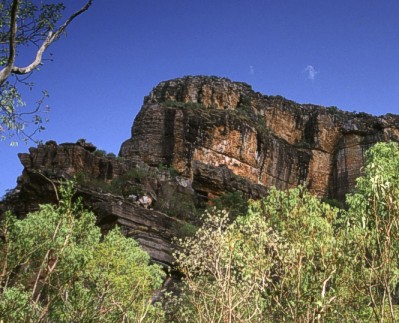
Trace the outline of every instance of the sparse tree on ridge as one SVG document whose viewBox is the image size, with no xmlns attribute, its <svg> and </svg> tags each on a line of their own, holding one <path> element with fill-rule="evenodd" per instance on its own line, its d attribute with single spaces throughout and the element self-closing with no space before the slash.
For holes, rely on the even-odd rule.
<svg viewBox="0 0 399 323">
<path fill-rule="evenodd" d="M 8 137 L 21 135 L 24 140 L 31 139 L 36 132 L 44 129 L 42 125 L 43 120 L 39 113 L 43 110 L 43 100 L 47 95 L 46 91 L 35 106 L 27 110 L 22 109 L 25 104 L 18 89 L 18 85 L 26 85 L 31 88 L 33 84 L 28 82 L 27 78 L 44 62 L 44 54 L 50 45 L 60 38 L 74 19 L 89 9 L 94 0 L 89 0 L 79 9 L 61 23 L 62 13 L 65 8 L 64 2 L 52 3 L 41 2 L 38 6 L 34 1 L 22 0 L 0 0 L 0 139 L 4 140 Z M 33 44 L 37 49 L 29 64 L 21 66 L 17 64 L 17 55 Z M 35 124 L 34 130 L 27 132 L 25 126 L 30 123 Z"/>
</svg>

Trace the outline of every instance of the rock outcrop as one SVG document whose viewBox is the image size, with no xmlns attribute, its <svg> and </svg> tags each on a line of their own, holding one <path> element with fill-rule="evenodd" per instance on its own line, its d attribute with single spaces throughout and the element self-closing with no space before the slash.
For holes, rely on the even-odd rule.
<svg viewBox="0 0 399 323">
<path fill-rule="evenodd" d="M 77 181 L 77 192 L 83 199 L 84 204 L 96 214 L 98 224 L 105 233 L 116 225 L 120 226 L 125 234 L 136 239 L 145 250 L 149 252 L 153 260 L 164 265 L 171 265 L 173 261 L 172 252 L 172 243 L 173 237 L 181 235 L 181 228 L 185 226 L 189 220 L 193 222 L 191 211 L 195 209 L 195 195 L 192 189 L 190 181 L 176 175 L 171 175 L 169 170 L 154 168 L 110 155 L 104 155 L 102 151 L 97 151 L 90 145 L 82 145 L 81 142 L 60 144 L 51 141 L 36 148 L 30 148 L 29 154 L 19 154 L 20 159 L 24 167 L 23 173 L 18 179 L 18 185 L 6 198 L 0 205 L 0 218 L 2 212 L 10 209 L 19 217 L 23 217 L 29 212 L 36 211 L 39 204 L 57 202 L 56 188 L 62 180 L 73 179 Z M 176 208 L 184 203 L 184 209 Z M 173 213 L 172 217 L 165 213 Z"/>
<path fill-rule="evenodd" d="M 151 165 L 156 165 L 161 163 L 171 165 L 180 172 L 193 180 L 193 188 L 201 182 L 201 189 L 219 195 L 224 188 L 206 185 L 207 180 L 202 180 L 202 170 L 206 168 L 215 172 L 222 167 L 226 167 L 234 174 L 266 187 L 274 186 L 280 189 L 285 189 L 301 184 L 307 185 L 311 191 L 320 196 L 327 196 L 342 200 L 347 192 L 354 187 L 355 180 L 360 174 L 364 161 L 364 151 L 378 141 L 399 140 L 399 116 L 391 115 L 376 117 L 363 113 L 352 113 L 341 111 L 334 107 L 327 108 L 309 104 L 298 104 L 278 96 L 267 96 L 253 91 L 249 85 L 231 81 L 227 79 L 210 77 L 187 77 L 160 83 L 145 99 L 143 106 L 132 127 L 132 138 L 122 144 L 120 155 L 128 159 L 139 160 Z"/>
<path fill-rule="evenodd" d="M 327 108 L 309 104 L 299 104 L 277 96 L 267 96 L 253 91 L 249 85 L 222 78 L 197 76 L 182 78 L 161 83 L 145 98 L 143 106 L 132 127 L 132 137 L 123 143 L 118 157 L 106 155 L 84 140 L 58 145 L 55 141 L 50 141 L 19 156 L 25 170 L 19 178 L 17 187 L 0 206 L 0 212 L 10 208 L 20 217 L 37 208 L 38 203 L 55 201 L 54 186 L 61 179 L 76 178 L 79 184 L 79 192 L 87 205 L 96 213 L 99 225 L 106 231 L 117 224 L 122 227 L 126 235 L 136 238 L 150 254 L 153 260 L 169 266 L 172 262 L 172 237 L 184 233 L 187 225 L 198 224 L 198 212 L 205 207 L 208 201 L 227 192 L 241 191 L 247 198 L 259 198 L 267 194 L 267 190 L 271 185 L 283 190 L 300 184 L 307 185 L 311 191 L 320 196 L 343 200 L 346 193 L 354 187 L 355 180 L 361 173 L 366 149 L 378 141 L 399 141 L 399 116 L 389 115 L 377 117 L 362 113 L 352 113 L 341 111 L 334 107 Z"/>
</svg>

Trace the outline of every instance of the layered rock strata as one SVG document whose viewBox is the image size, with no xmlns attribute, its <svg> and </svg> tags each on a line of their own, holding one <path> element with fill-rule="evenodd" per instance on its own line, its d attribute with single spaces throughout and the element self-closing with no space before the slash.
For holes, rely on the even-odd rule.
<svg viewBox="0 0 399 323">
<path fill-rule="evenodd" d="M 364 164 L 365 152 L 371 145 L 379 141 L 399 140 L 399 116 L 389 114 L 377 117 L 362 113 L 351 113 L 310 104 L 299 104 L 277 96 L 267 96 L 253 91 L 249 85 L 222 78 L 197 76 L 182 78 L 160 83 L 144 100 L 144 104 L 132 127 L 132 137 L 122 144 L 119 156 L 105 155 L 83 139 L 73 143 L 58 144 L 51 141 L 19 156 L 24 168 L 16 188 L 0 206 L 0 214 L 11 208 L 19 217 L 36 209 L 38 204 L 55 201 L 55 185 L 62 179 L 78 179 L 78 192 L 84 199 L 85 204 L 94 211 L 104 232 L 116 225 L 121 226 L 126 235 L 135 237 L 150 254 L 153 260 L 166 265 L 172 265 L 172 237 L 181 234 L 181 229 L 190 224 L 198 224 L 198 211 L 204 208 L 210 199 L 228 192 L 240 191 L 248 198 L 261 198 L 272 185 L 282 190 L 302 184 L 318 195 L 341 200 L 354 186 Z"/>
<path fill-rule="evenodd" d="M 215 191 L 226 192 L 241 191 L 248 197 L 260 197 L 266 194 L 266 189 L 262 186 L 254 184 L 244 178 L 236 176 L 226 168 L 211 169 L 205 165 L 198 165 L 195 179 L 198 191 L 193 190 L 193 180 L 179 175 L 176 171 L 161 165 L 152 167 L 139 161 L 107 155 L 92 146 L 81 142 L 58 144 L 54 140 L 30 149 L 29 153 L 18 155 L 24 167 L 22 175 L 18 179 L 18 185 L 0 205 L 0 219 L 5 210 L 11 210 L 19 217 L 23 217 L 29 212 L 37 210 L 39 204 L 57 202 L 56 190 L 61 181 L 71 179 L 77 181 L 78 194 L 82 196 L 85 206 L 96 214 L 98 224 L 105 233 L 118 224 L 126 235 L 135 238 L 150 255 L 153 260 L 167 266 L 171 266 L 173 262 L 173 237 L 185 236 L 187 226 L 199 224 L 198 213 L 205 208 L 208 197 L 207 187 L 214 187 Z"/>
<path fill-rule="evenodd" d="M 364 153 L 373 144 L 379 141 L 399 140 L 399 117 L 394 115 L 376 117 L 363 113 L 353 113 L 341 111 L 334 107 L 327 108 L 310 104 L 299 104 L 285 99 L 279 96 L 267 96 L 253 91 L 249 85 L 220 78 L 200 77 L 186 77 L 161 83 L 145 98 L 143 107 L 134 122 L 132 129 L 132 138 L 123 143 L 119 155 L 132 160 L 139 160 L 151 165 L 156 165 L 162 163 L 171 165 L 185 176 L 193 179 L 194 189 L 204 165 L 211 170 L 226 167 L 234 174 L 266 187 L 274 186 L 280 189 L 286 189 L 301 184 L 307 185 L 314 194 L 342 200 L 347 192 L 352 189 L 364 163 Z M 201 189 L 219 195 L 222 190 L 206 185 L 201 180 Z"/>
</svg>

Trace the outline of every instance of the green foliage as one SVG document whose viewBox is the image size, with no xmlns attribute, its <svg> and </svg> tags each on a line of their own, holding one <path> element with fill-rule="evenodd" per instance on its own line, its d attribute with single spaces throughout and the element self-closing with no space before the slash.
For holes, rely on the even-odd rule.
<svg viewBox="0 0 399 323">
<path fill-rule="evenodd" d="M 178 239 L 180 239 L 188 237 L 193 237 L 197 231 L 198 229 L 198 227 L 190 223 L 186 222 L 182 223 L 177 223 L 173 229 L 175 233 L 175 237 Z"/>
<path fill-rule="evenodd" d="M 356 115 L 356 117 L 361 118 L 369 118 L 373 116 L 369 114 L 364 112 L 357 112 L 357 114 L 355 110 L 354 112 Z"/>
<path fill-rule="evenodd" d="M 50 108 L 47 106 L 43 107 L 43 102 L 48 96 L 46 91 L 42 91 L 42 96 L 35 104 L 33 111 L 26 111 L 22 113 L 22 110 L 26 107 L 26 103 L 23 99 L 15 84 L 11 84 L 10 82 L 6 82 L 0 85 L 0 141 L 10 139 L 10 146 L 17 146 L 20 140 L 26 142 L 31 139 L 32 139 L 35 134 L 44 130 L 44 123 L 48 122 L 48 119 L 42 115 L 49 113 Z M 29 132 L 27 130 L 27 124 L 33 125 L 33 130 Z M 27 120 L 26 116 L 31 116 L 31 118 Z"/>
<path fill-rule="evenodd" d="M 104 157 L 108 154 L 107 153 L 105 150 L 97 149 L 96 151 L 95 149 L 94 155 L 98 157 Z"/>
<path fill-rule="evenodd" d="M 322 202 L 323 202 L 330 205 L 332 207 L 334 207 L 340 209 L 344 209 L 345 207 L 344 203 L 336 199 L 333 199 L 325 197 L 323 199 L 322 197 Z"/>
<path fill-rule="evenodd" d="M 144 181 L 155 177 L 155 172 L 150 169 L 138 167 L 135 167 L 124 174 L 118 177 L 114 178 L 111 182 L 107 182 L 102 179 L 91 178 L 82 172 L 78 173 L 75 178 L 78 184 L 83 186 L 92 188 L 98 190 L 102 192 L 120 195 L 127 197 L 130 195 L 137 195 L 142 193 L 142 185 Z"/>
<path fill-rule="evenodd" d="M 241 193 L 236 192 L 227 194 L 214 201 L 217 207 L 207 210 L 202 220 L 203 225 L 199 228 L 187 223 L 174 228 L 180 248 L 175 252 L 176 266 L 183 275 L 180 293 L 167 299 L 168 321 L 179 322 L 392 322 L 399 320 L 398 302 L 399 270 L 399 148 L 397 143 L 378 143 L 367 152 L 363 176 L 357 180 L 356 190 L 346 198 L 346 210 L 334 207 L 335 201 L 321 201 L 302 187 L 281 191 L 271 189 L 268 196 L 247 206 Z M 164 321 L 162 308 L 150 302 L 153 290 L 159 288 L 164 275 L 159 267 L 150 265 L 148 255 L 139 249 L 135 241 L 124 238 L 118 230 L 111 231 L 102 241 L 93 214 L 82 209 L 79 202 L 72 202 L 72 187 L 63 188 L 64 197 L 57 206 L 45 205 L 24 220 L 19 220 L 7 213 L 1 225 L 0 264 L 3 273 L 0 277 L 0 316 L 5 322 L 24 321 L 82 322 L 147 321 Z M 139 168 L 126 175 L 126 182 L 146 180 L 148 174 Z M 168 206 L 187 214 L 182 196 L 175 194 L 176 201 Z M 234 221 L 225 209 L 236 212 Z"/>
<path fill-rule="evenodd" d="M 48 120 L 44 118 L 38 112 L 48 112 L 48 107 L 42 108 L 43 101 L 48 95 L 44 92 L 42 98 L 37 102 L 36 107 L 29 111 L 19 112 L 24 109 L 26 105 L 16 85 L 18 83 L 26 86 L 31 89 L 33 84 L 17 78 L 11 82 L 6 81 L 0 85 L 0 140 L 11 139 L 11 145 L 17 145 L 20 137 L 25 141 L 32 137 L 36 132 L 44 130 L 43 123 Z M 45 4 L 43 3 L 39 6 L 30 1 L 21 1 L 18 13 L 18 32 L 16 36 L 16 41 L 19 47 L 27 46 L 31 44 L 37 44 L 41 42 L 47 33 L 53 29 L 55 24 L 60 18 L 64 7 L 62 3 L 56 4 Z M 0 42 L 0 70 L 7 64 L 9 56 L 9 45 L 10 31 L 9 26 L 11 19 L 11 1 L 1 1 L 0 6 L 0 39 L 5 41 Z M 27 124 L 34 125 L 34 130 L 29 133 L 25 132 Z M 26 119 L 27 115 L 33 118 Z"/>
<path fill-rule="evenodd" d="M 183 292 L 184 296 L 179 301 L 175 301 L 176 311 L 174 319 L 187 322 L 194 316 L 198 322 L 227 321 L 307 321 L 327 317 L 338 319 L 337 309 L 342 305 L 337 301 L 334 274 L 341 269 L 340 262 L 339 241 L 335 238 L 333 226 L 336 220 L 338 211 L 323 203 L 302 188 L 297 188 L 284 193 L 273 189 L 267 197 L 260 202 L 252 202 L 246 216 L 240 216 L 229 226 L 228 215 L 224 210 L 208 213 L 203 226 L 196 232 L 195 237 L 180 241 L 185 251 L 177 253 L 176 257 L 181 271 L 185 274 Z"/>
<path fill-rule="evenodd" d="M 192 218 L 192 215 L 196 214 L 196 208 L 194 204 L 193 199 L 189 195 L 179 192 L 175 192 L 172 196 L 167 196 L 164 198 L 159 198 L 155 205 L 155 209 L 165 213 L 172 217 L 176 217 L 182 219 L 188 220 L 188 219 Z"/>
<path fill-rule="evenodd" d="M 50 31 L 54 30 L 56 24 L 61 17 L 65 7 L 62 2 L 50 4 L 42 3 L 39 5 L 33 1 L 24 0 L 20 2 L 17 19 L 18 27 L 18 32 L 16 36 L 16 40 L 19 46 L 27 46 L 32 43 L 37 45 L 41 43 L 43 39 Z M 0 3 L 0 39 L 5 40 L 9 40 L 9 26 L 11 18 L 11 1 L 2 0 Z M 5 41 L 0 43 L 0 61 L 1 65 L 4 65 L 8 58 L 9 52 L 8 42 Z"/>
<path fill-rule="evenodd" d="M 29 104 L 30 108 L 26 109 L 27 105 L 21 95 L 19 87 L 25 87 L 30 91 L 35 84 L 27 81 L 31 73 L 38 70 L 44 60 L 42 56 L 48 46 L 59 38 L 69 23 L 91 6 L 92 1 L 88 1 L 84 7 L 70 16 L 66 23 L 60 24 L 60 20 L 65 7 L 63 2 L 48 3 L 28 0 L 12 1 L 0 0 L 0 140 L 11 139 L 11 145 L 17 146 L 19 140 L 27 141 L 31 140 L 36 141 L 32 138 L 36 133 L 44 130 L 43 124 L 48 121 L 43 115 L 49 111 L 49 107 L 43 107 L 43 101 L 49 95 L 44 91 L 38 102 Z M 22 52 L 30 53 L 32 45 L 37 48 L 30 62 L 23 66 L 18 66 L 18 55 Z M 32 130 L 27 130 L 30 125 Z M 15 29 L 12 22 L 15 22 Z"/>
<path fill-rule="evenodd" d="M 25 322 L 27 317 L 32 321 L 37 320 L 38 316 L 35 312 L 33 305 L 30 301 L 31 297 L 30 293 L 27 291 L 25 291 L 23 286 L 16 286 L 14 287 L 6 288 L 1 295 L 0 304 L 0 316 L 2 320 L 5 320 L 5 322 Z"/>
<path fill-rule="evenodd" d="M 97 191 L 108 193 L 112 193 L 113 192 L 110 183 L 109 183 L 102 179 L 95 178 L 91 178 L 86 174 L 83 172 L 79 172 L 75 175 L 74 179 L 78 185 L 89 188 L 94 189 Z"/>
<path fill-rule="evenodd" d="M 271 130 L 268 128 L 264 119 L 262 116 L 258 115 L 257 118 L 257 122 L 255 126 L 259 133 L 263 135 L 267 135 L 271 133 Z"/>
<path fill-rule="evenodd" d="M 263 116 L 257 113 L 255 109 L 252 106 L 252 99 L 246 96 L 242 96 L 240 101 L 235 111 L 229 112 L 237 115 L 242 122 L 251 124 L 262 134 L 266 134 L 270 132 L 270 131 L 267 127 Z"/>
<path fill-rule="evenodd" d="M 251 98 L 247 97 L 243 97 L 239 103 L 235 111 L 237 115 L 241 118 L 245 119 L 250 120 L 254 117 L 254 113 L 252 109 L 251 102 Z"/>
<path fill-rule="evenodd" d="M 304 141 L 299 142 L 298 145 L 300 148 L 310 149 L 312 146 L 310 143 L 303 140 Z"/>
<path fill-rule="evenodd" d="M 167 172 L 171 177 L 175 177 L 181 174 L 172 166 L 170 165 L 159 164 L 158 166 L 158 170 L 161 172 L 167 171 Z"/>
<path fill-rule="evenodd" d="M 86 269 L 88 274 L 87 281 L 94 281 L 96 285 L 95 290 L 95 297 L 101 300 L 101 306 L 99 312 L 107 313 L 102 318 L 104 322 L 109 322 L 117 320 L 136 321 L 158 319 L 162 318 L 162 311 L 159 307 L 150 305 L 153 291 L 161 286 L 164 274 L 160 266 L 152 265 L 148 265 L 150 259 L 148 254 L 141 250 L 136 241 L 124 237 L 119 230 L 113 230 L 105 237 L 104 241 L 96 245 L 93 252 L 93 256 L 88 263 Z M 90 307 L 90 302 L 85 304 Z"/>
<path fill-rule="evenodd" d="M 367 160 L 364 170 L 364 175 L 357 180 L 356 192 L 347 196 L 347 203 L 349 207 L 346 217 L 348 227 L 347 231 L 350 238 L 348 242 L 348 250 L 357 260 L 359 265 L 353 269 L 357 278 L 358 294 L 372 304 L 373 314 L 377 320 L 382 317 L 389 316 L 391 320 L 395 320 L 394 306 L 399 300 L 397 289 L 399 285 L 399 160 L 398 143 L 378 143 L 366 153 Z"/>
<path fill-rule="evenodd" d="M 339 209 L 319 200 L 302 187 L 283 192 L 272 189 L 267 197 L 257 202 L 252 202 L 246 215 L 240 216 L 230 225 L 226 211 L 207 212 L 204 223 L 194 236 L 179 240 L 183 249 L 176 253 L 177 264 L 184 275 L 181 297 L 172 298 L 170 318 L 178 322 L 233 322 L 273 322 L 278 321 L 301 322 L 319 321 L 334 322 L 346 322 L 353 321 L 370 322 L 398 321 L 399 251 L 399 150 L 397 143 L 379 143 L 369 150 L 363 176 L 358 179 L 355 192 L 347 197 L 348 210 Z"/>
<path fill-rule="evenodd" d="M 327 111 L 328 113 L 335 114 L 339 112 L 339 110 L 337 106 L 332 106 L 328 108 Z"/>
<path fill-rule="evenodd" d="M 130 170 L 126 173 L 112 180 L 109 191 L 114 194 L 118 194 L 127 197 L 130 195 L 137 195 L 142 193 L 142 185 L 144 181 L 155 177 L 155 173 L 149 169 L 137 167 Z"/>
<path fill-rule="evenodd" d="M 338 210 L 331 207 L 327 204 L 323 203 L 303 188 L 299 187 L 285 192 L 272 189 L 268 197 L 261 201 L 251 206 L 251 211 L 264 216 L 268 224 L 279 236 L 287 248 L 281 252 L 281 257 L 284 261 L 282 268 L 282 276 L 279 281 L 270 292 L 270 297 L 277 300 L 277 304 L 273 307 L 274 315 L 296 321 L 305 321 L 319 319 L 323 317 L 329 317 L 338 320 L 337 314 L 342 312 L 342 305 L 336 295 L 338 288 L 335 274 L 341 271 L 341 263 L 340 240 L 336 239 L 334 227 L 337 223 Z"/>
<path fill-rule="evenodd" d="M 237 216 L 246 214 L 248 209 L 248 203 L 241 191 L 237 191 L 233 192 L 228 192 L 223 194 L 219 197 L 215 198 L 211 201 L 214 207 L 215 207 L 219 210 L 225 210 L 229 213 L 230 219 L 235 219 Z"/>
<path fill-rule="evenodd" d="M 176 257 L 179 269 L 184 274 L 182 291 L 180 298 L 172 298 L 169 305 L 172 309 L 169 319 L 178 322 L 257 322 L 263 319 L 263 310 L 266 305 L 262 296 L 267 289 L 269 284 L 268 277 L 274 269 L 271 260 L 277 237 L 261 222 L 256 221 L 261 218 L 253 218 L 254 222 L 243 222 L 238 225 L 228 225 L 228 214 L 224 211 L 215 211 L 206 213 L 203 226 L 196 232 L 195 236 L 180 240 L 180 244 L 187 252 L 177 252 Z M 270 254 L 265 254 L 264 250 L 270 250 Z"/>
<path fill-rule="evenodd" d="M 242 95 L 240 99 L 240 101 L 238 107 L 238 108 L 249 109 L 252 105 L 252 101 L 251 97 L 250 97 L 243 95 Z"/>
<path fill-rule="evenodd" d="M 163 313 L 159 306 L 150 304 L 153 290 L 160 287 L 164 274 L 159 266 L 149 264 L 149 257 L 132 239 L 126 238 L 116 229 L 112 231 L 102 240 L 99 228 L 95 226 L 95 218 L 93 214 L 83 209 L 80 202 L 71 200 L 74 192 L 70 183 L 61 189 L 62 198 L 58 205 L 42 205 L 38 211 L 30 214 L 22 221 L 7 213 L 1 225 L 0 264 L 2 271 L 0 278 L 0 318 L 6 322 L 35 321 L 68 322 L 113 322 L 117 321 L 152 322 L 162 319 Z"/>
<path fill-rule="evenodd" d="M 97 149 L 94 151 L 94 155 L 98 157 L 107 157 L 105 158 L 114 159 L 118 157 L 113 153 L 112 152 L 108 153 L 107 151 L 101 149 Z"/>
</svg>

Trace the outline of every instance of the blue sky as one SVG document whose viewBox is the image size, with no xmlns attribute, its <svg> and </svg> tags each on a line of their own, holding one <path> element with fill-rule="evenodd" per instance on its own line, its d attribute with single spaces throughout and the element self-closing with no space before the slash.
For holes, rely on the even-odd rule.
<svg viewBox="0 0 399 323">
<path fill-rule="evenodd" d="M 257 91 L 270 95 L 280 95 L 300 103 L 311 103 L 337 107 L 350 111 L 361 111 L 377 115 L 399 112 L 399 0 L 247 0 L 204 0 L 198 1 L 176 0 L 117 1 L 95 0 L 92 8 L 71 25 L 66 36 L 50 47 L 54 61 L 45 63 L 31 79 L 35 84 L 35 88 L 24 96 L 29 107 L 40 97 L 40 91 L 46 89 L 51 96 L 46 102 L 51 108 L 47 129 L 36 138 L 45 141 L 52 139 L 58 142 L 73 142 L 84 137 L 105 151 L 117 153 L 122 142 L 129 137 L 132 123 L 141 106 L 143 99 L 158 82 L 186 75 L 215 75 L 249 83 Z M 16 153 L 28 151 L 28 146 L 21 142 L 17 148 L 9 146 L 9 142 L 0 142 L 2 169 L 0 180 L 0 196 L 8 189 L 13 188 L 22 169 Z M 83 0 L 64 1 L 71 11 L 83 4 Z M 21 55 L 21 64 L 28 57 Z"/>
</svg>

